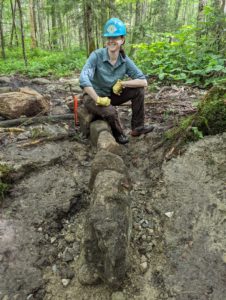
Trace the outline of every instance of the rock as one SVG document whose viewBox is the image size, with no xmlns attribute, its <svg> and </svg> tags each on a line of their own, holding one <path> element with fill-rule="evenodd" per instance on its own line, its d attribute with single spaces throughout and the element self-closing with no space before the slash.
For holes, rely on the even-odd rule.
<svg viewBox="0 0 226 300">
<path fill-rule="evenodd" d="M 24 115 L 28 117 L 34 116 L 38 114 L 46 114 L 50 109 L 50 105 L 48 101 L 40 94 L 34 90 L 27 88 L 21 88 L 19 92 L 15 92 L 7 93 L 0 94 L 0 115 L 6 118 L 14 119 Z"/>
<path fill-rule="evenodd" d="M 11 83 L 11 79 L 10 78 L 5 76 L 1 76 L 0 79 L 0 83 L 3 84 L 1 83 L 6 84 L 10 84 Z"/>
<path fill-rule="evenodd" d="M 64 237 L 65 240 L 69 243 L 71 243 L 75 241 L 75 234 L 73 233 L 67 233 Z"/>
<path fill-rule="evenodd" d="M 27 132 L 22 133 L 17 136 L 17 140 L 21 141 L 19 140 L 23 141 L 21 140 L 26 140 L 31 137 L 31 136 L 30 132 L 27 131 Z"/>
<path fill-rule="evenodd" d="M 0 87 L 0 94 L 12 92 L 14 90 L 10 87 L 6 86 L 7 87 Z"/>
<path fill-rule="evenodd" d="M 95 117 L 94 114 L 89 113 L 87 109 L 83 106 L 80 106 L 78 109 L 78 115 L 80 127 L 81 132 L 82 132 L 85 137 L 88 137 L 90 132 L 90 124 Z"/>
<path fill-rule="evenodd" d="M 72 78 L 70 79 L 60 78 L 59 81 L 60 82 L 65 85 L 67 86 L 68 85 L 74 86 L 73 85 L 79 86 L 79 78 Z"/>
<path fill-rule="evenodd" d="M 93 146 L 97 146 L 97 142 L 99 137 L 99 134 L 104 131 L 110 131 L 110 128 L 107 122 L 102 120 L 95 120 L 97 121 L 93 121 L 90 125 L 90 136 L 91 142 Z"/>
<path fill-rule="evenodd" d="M 144 273 L 146 272 L 148 268 L 148 264 L 146 260 L 144 263 L 143 261 L 140 265 L 140 268 L 143 274 Z"/>
<path fill-rule="evenodd" d="M 117 172 L 122 174 L 126 173 L 126 168 L 122 158 L 112 153 L 108 152 L 104 150 L 100 150 L 96 155 L 93 161 L 91 169 L 91 173 L 89 185 L 90 189 L 92 190 L 97 174 L 105 170 L 112 170 L 117 171 Z"/>
<path fill-rule="evenodd" d="M 72 78 L 70 79 L 60 78 L 59 81 L 65 90 L 74 92 L 75 93 L 81 93 L 81 90 L 79 82 L 79 78 Z"/>
<path fill-rule="evenodd" d="M 73 243 L 73 247 L 75 254 L 79 254 L 80 252 L 80 243 L 77 241 Z"/>
<path fill-rule="evenodd" d="M 111 295 L 111 300 L 126 300 L 126 299 L 125 295 L 121 292 L 116 292 Z"/>
<path fill-rule="evenodd" d="M 113 170 L 105 170 L 97 174 L 93 188 L 90 211 L 85 229 L 82 251 L 86 260 L 94 265 L 98 272 L 99 277 L 107 284 L 113 288 L 118 288 L 122 283 L 126 273 L 129 264 L 128 260 L 129 254 L 129 247 L 131 231 L 131 213 L 129 193 L 128 189 L 124 187 L 124 184 L 128 179 L 125 174 L 121 174 Z"/>
<path fill-rule="evenodd" d="M 222 259 L 225 264 L 226 264 L 226 254 L 225 252 L 222 256 Z"/>
<path fill-rule="evenodd" d="M 60 274 L 61 278 L 66 278 L 71 280 L 75 275 L 75 273 L 73 269 L 66 264 L 64 264 L 66 265 L 61 268 L 60 269 Z"/>
<path fill-rule="evenodd" d="M 32 83 L 40 85 L 50 84 L 52 82 L 44 78 L 35 78 L 31 80 Z"/>
<path fill-rule="evenodd" d="M 146 256 L 142 255 L 141 258 L 141 263 L 148 261 L 147 260 Z"/>
<path fill-rule="evenodd" d="M 122 149 L 118 143 L 115 140 L 111 133 L 107 131 L 103 131 L 99 133 L 99 137 L 97 143 L 97 150 L 99 151 L 101 150 L 105 150 L 114 154 L 119 155 L 122 153 Z"/>
<path fill-rule="evenodd" d="M 141 231 L 142 229 L 140 225 L 136 223 L 135 224 L 134 222 L 133 227 L 136 231 Z"/>
<path fill-rule="evenodd" d="M 51 237 L 50 241 L 52 245 L 56 240 L 58 238 L 55 237 Z"/>
<path fill-rule="evenodd" d="M 149 222 L 146 220 L 144 220 L 141 224 L 142 228 L 148 228 L 149 226 Z"/>
<path fill-rule="evenodd" d="M 97 273 L 93 267 L 86 265 L 88 264 L 83 264 L 79 269 L 78 278 L 79 282 L 83 285 L 91 285 L 98 284 L 100 280 L 100 279 Z"/>
<path fill-rule="evenodd" d="M 57 271 L 57 265 L 55 263 L 52 267 L 53 274 L 54 272 L 56 275 Z"/>
<path fill-rule="evenodd" d="M 66 249 L 64 251 L 62 256 L 63 260 L 63 261 L 68 262 L 73 260 L 74 258 L 73 253 L 73 249 L 66 247 Z"/>
<path fill-rule="evenodd" d="M 146 230 L 148 235 L 153 235 L 154 234 L 154 230 L 150 228 L 147 228 Z"/>
<path fill-rule="evenodd" d="M 69 285 L 70 281 L 70 279 L 62 279 L 62 283 L 64 287 L 67 287 Z"/>
</svg>

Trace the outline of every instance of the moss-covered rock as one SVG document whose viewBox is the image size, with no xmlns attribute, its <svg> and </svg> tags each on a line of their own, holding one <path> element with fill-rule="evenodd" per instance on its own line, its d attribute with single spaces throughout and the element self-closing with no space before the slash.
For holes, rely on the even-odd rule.
<svg viewBox="0 0 226 300">
<path fill-rule="evenodd" d="M 196 140 L 201 138 L 205 135 L 212 135 L 220 133 L 226 131 L 226 88 L 220 87 L 212 87 L 209 91 L 201 101 L 197 108 L 197 112 L 189 116 L 182 119 L 177 127 L 175 127 L 167 132 L 166 135 L 167 139 L 172 140 L 180 140 L 179 145 L 180 144 L 189 140 Z"/>
</svg>

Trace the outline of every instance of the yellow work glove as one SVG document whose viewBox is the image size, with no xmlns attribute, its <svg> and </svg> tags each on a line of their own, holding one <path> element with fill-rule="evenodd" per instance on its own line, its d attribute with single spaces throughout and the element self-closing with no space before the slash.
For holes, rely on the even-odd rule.
<svg viewBox="0 0 226 300">
<path fill-rule="evenodd" d="M 100 106 L 109 106 L 111 101 L 108 97 L 98 97 L 96 101 L 96 104 Z"/>
<path fill-rule="evenodd" d="M 114 94 L 119 95 L 121 94 L 123 88 L 122 83 L 121 79 L 120 81 L 119 79 L 114 85 L 112 89 L 113 89 Z"/>
</svg>

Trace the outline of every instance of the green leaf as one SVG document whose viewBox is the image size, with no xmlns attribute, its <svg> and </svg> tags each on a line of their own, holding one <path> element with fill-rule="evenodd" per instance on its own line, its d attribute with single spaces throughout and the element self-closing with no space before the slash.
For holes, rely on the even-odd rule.
<svg viewBox="0 0 226 300">
<path fill-rule="evenodd" d="M 164 73 L 160 73 L 159 75 L 159 79 L 162 80 L 165 78 L 165 74 Z"/>
<path fill-rule="evenodd" d="M 185 83 L 187 84 L 191 84 L 195 82 L 195 79 L 191 78 L 189 79 L 187 79 Z"/>
</svg>

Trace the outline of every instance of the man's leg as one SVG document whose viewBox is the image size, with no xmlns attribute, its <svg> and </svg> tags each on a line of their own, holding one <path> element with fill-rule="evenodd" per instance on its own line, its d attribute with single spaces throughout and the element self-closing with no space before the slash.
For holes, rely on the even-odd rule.
<svg viewBox="0 0 226 300">
<path fill-rule="evenodd" d="M 132 127 L 131 135 L 134 136 L 138 136 L 142 134 L 145 134 L 152 131 L 154 129 L 154 125 L 148 125 L 144 126 L 144 88 L 125 88 L 119 96 L 112 93 L 110 99 L 111 97 L 111 101 L 112 105 L 119 105 L 128 101 L 129 100 L 131 100 L 132 104 L 132 110 L 131 129 Z"/>
<path fill-rule="evenodd" d="M 111 104 L 114 106 L 122 104 L 130 100 L 131 100 L 132 104 L 132 113 L 131 126 L 132 130 L 138 127 L 142 127 L 144 124 L 144 88 L 124 88 L 119 96 L 112 93 L 110 97 L 111 99 Z"/>
<path fill-rule="evenodd" d="M 129 141 L 125 137 L 123 134 L 123 129 L 116 108 L 111 105 L 107 106 L 102 106 L 96 105 L 95 101 L 88 95 L 86 95 L 88 94 L 84 95 L 84 104 L 88 111 L 98 116 L 107 121 L 110 126 L 111 126 L 112 132 L 114 136 L 118 142 L 123 144 Z"/>
</svg>

